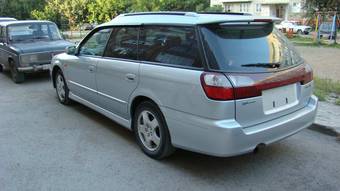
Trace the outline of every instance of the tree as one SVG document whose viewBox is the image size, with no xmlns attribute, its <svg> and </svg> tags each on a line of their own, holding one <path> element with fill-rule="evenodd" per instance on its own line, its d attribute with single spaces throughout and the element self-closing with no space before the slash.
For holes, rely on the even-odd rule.
<svg viewBox="0 0 340 191">
<path fill-rule="evenodd" d="M 48 0 L 44 8 L 41 10 L 33 10 L 31 13 L 32 17 L 39 20 L 49 20 L 55 22 L 58 26 L 60 28 L 64 28 L 63 25 L 65 19 L 63 16 L 63 15 L 60 10 L 61 9 L 60 6 L 63 2 L 62 0 Z"/>
<path fill-rule="evenodd" d="M 122 13 L 129 12 L 129 8 L 133 5 L 131 0 L 96 0 L 90 3 L 89 3 L 87 7 L 88 11 L 88 17 L 87 19 L 89 23 L 101 23 L 106 22 L 111 20 L 118 15 Z"/>
<path fill-rule="evenodd" d="M 305 7 L 306 8 L 308 12 L 313 12 L 313 13 L 317 11 L 340 11 L 340 0 L 306 0 Z"/>
<path fill-rule="evenodd" d="M 148 11 L 159 11 L 160 9 L 160 0 L 133 0 L 132 10 L 135 12 Z"/>
<path fill-rule="evenodd" d="M 87 5 L 94 1 L 95 0 L 63 0 L 63 2 L 60 6 L 60 10 L 62 14 L 62 15 L 66 17 L 71 28 L 73 28 L 77 26 L 77 25 L 81 25 L 83 23 L 87 22 L 87 18 L 88 12 Z"/>
<path fill-rule="evenodd" d="M 0 0 L 1 7 L 0 10 L 0 16 L 13 17 L 18 19 L 23 20 L 31 19 L 31 11 L 37 9 L 39 9 L 38 10 L 43 8 L 45 3 L 45 0 Z"/>
</svg>

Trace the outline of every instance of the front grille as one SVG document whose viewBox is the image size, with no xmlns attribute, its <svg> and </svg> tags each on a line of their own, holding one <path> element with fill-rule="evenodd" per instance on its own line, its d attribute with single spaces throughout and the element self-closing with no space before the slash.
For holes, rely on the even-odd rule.
<svg viewBox="0 0 340 191">
<path fill-rule="evenodd" d="M 51 62 L 52 57 L 58 54 L 63 53 L 63 51 L 54 51 L 56 52 L 51 52 L 33 53 L 23 55 L 20 57 L 20 61 L 22 66 L 31 66 L 36 65 L 47 64 Z"/>
</svg>

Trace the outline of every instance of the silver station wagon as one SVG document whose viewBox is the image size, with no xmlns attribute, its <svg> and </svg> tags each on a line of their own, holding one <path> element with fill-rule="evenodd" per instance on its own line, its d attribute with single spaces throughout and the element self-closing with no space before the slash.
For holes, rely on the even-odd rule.
<svg viewBox="0 0 340 191">
<path fill-rule="evenodd" d="M 318 99 L 312 94 L 313 86 L 312 68 L 305 63 L 294 48 L 280 32 L 273 28 L 276 19 L 240 14 L 221 14 L 181 12 L 152 12 L 150 13 L 133 13 L 121 15 L 110 22 L 97 27 L 85 37 L 77 47 L 69 47 L 66 53 L 55 56 L 52 61 L 51 74 L 59 101 L 63 104 L 68 104 L 73 100 L 81 103 L 101 113 L 134 132 L 138 143 L 143 151 L 152 158 L 161 159 L 173 153 L 176 147 L 209 155 L 225 157 L 251 152 L 259 146 L 267 145 L 292 135 L 312 124 L 316 114 Z"/>
</svg>

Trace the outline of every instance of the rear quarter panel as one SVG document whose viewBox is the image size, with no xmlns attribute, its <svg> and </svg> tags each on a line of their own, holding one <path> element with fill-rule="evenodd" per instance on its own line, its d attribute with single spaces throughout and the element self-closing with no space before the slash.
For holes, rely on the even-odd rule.
<svg viewBox="0 0 340 191">
<path fill-rule="evenodd" d="M 141 64 L 140 69 L 140 81 L 136 90 L 132 95 L 131 99 L 140 95 L 148 97 L 156 102 L 159 106 L 197 116 L 209 119 L 233 119 L 235 116 L 235 101 L 215 101 L 207 98 L 201 85 L 200 78 L 203 71 L 172 67 L 150 64 Z"/>
</svg>

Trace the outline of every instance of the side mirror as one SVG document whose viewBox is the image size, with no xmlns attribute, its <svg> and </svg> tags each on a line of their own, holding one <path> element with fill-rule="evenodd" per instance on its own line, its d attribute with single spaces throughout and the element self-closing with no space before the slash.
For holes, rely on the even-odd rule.
<svg viewBox="0 0 340 191">
<path fill-rule="evenodd" d="M 76 46 L 70 46 L 66 48 L 66 53 L 70 55 L 75 55 L 76 53 Z"/>
</svg>

